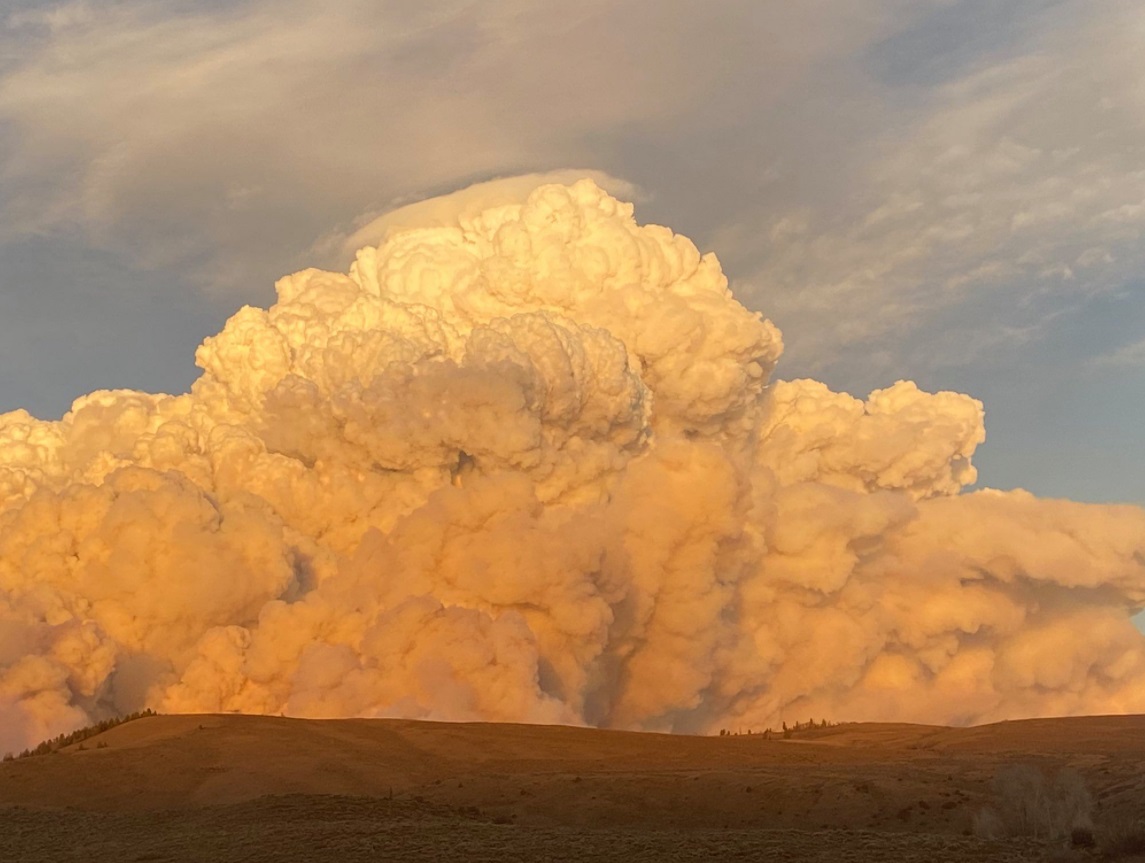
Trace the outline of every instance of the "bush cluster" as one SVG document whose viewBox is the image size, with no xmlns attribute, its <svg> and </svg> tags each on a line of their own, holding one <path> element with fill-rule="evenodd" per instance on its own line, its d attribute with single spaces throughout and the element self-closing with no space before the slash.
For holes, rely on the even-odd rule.
<svg viewBox="0 0 1145 863">
<path fill-rule="evenodd" d="M 1040 769 L 1031 765 L 1011 765 L 999 771 L 994 782 L 997 801 L 994 807 L 983 810 L 975 817 L 974 832 L 981 837 L 1027 836 L 1044 839 L 1056 839 L 1092 830 L 1091 813 L 1093 802 L 1082 778 L 1075 770 L 1065 768 L 1050 778 Z"/>
<path fill-rule="evenodd" d="M 786 740 L 795 732 L 813 729 L 831 727 L 840 724 L 823 719 L 818 723 L 812 718 L 806 723 L 796 722 L 792 727 L 783 721 L 782 728 L 782 735 Z M 765 739 L 770 739 L 777 733 L 769 727 L 761 732 L 754 732 L 749 728 L 746 732 L 736 731 L 729 729 L 720 729 L 719 736 L 737 736 L 741 734 L 761 736 Z"/>
</svg>

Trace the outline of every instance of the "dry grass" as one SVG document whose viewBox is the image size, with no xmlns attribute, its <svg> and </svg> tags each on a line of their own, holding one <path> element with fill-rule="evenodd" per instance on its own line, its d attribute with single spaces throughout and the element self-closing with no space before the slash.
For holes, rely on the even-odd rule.
<svg viewBox="0 0 1145 863">
<path fill-rule="evenodd" d="M 230 861 L 481 860 L 707 860 L 954 861 L 1097 860 L 1102 850 L 1132 860 L 1134 833 L 1123 829 L 1116 840 L 1108 824 L 1133 824 L 1145 807 L 1145 718 L 1113 717 L 1008 723 L 969 730 L 890 724 L 860 724 L 808 729 L 785 741 L 761 736 L 686 737 L 553 727 L 362 720 L 312 721 L 236 716 L 158 716 L 119 726 L 49 758 L 18 759 L 0 765 L 0 860 Z M 973 815 L 990 806 L 1000 818 L 1031 826 L 994 838 L 971 835 Z M 1097 849 L 1067 848 L 1087 791 L 1091 793 Z M 1035 766 L 1042 785 L 1011 770 L 1022 763 Z M 1038 806 L 1007 805 L 1029 798 Z"/>
<path fill-rule="evenodd" d="M 1100 845 L 1102 859 L 1111 861 L 1145 859 L 1145 822 L 1138 820 L 1112 824 L 1102 832 Z"/>
<path fill-rule="evenodd" d="M 544 828 L 495 824 L 486 813 L 453 810 L 403 798 L 387 799 L 297 795 L 267 798 L 228 806 L 150 813 L 97 813 L 8 810 L 0 816 L 0 859 L 40 863 L 60 861 L 148 861 L 234 863 L 259 860 L 353 863 L 357 862 L 458 860 L 509 863 L 516 861 L 689 861 L 742 860 L 835 861 L 839 863 L 932 863 L 936 861 L 990 861 L 1017 863 L 1045 860 L 1046 846 L 1027 840 L 984 841 L 945 835 L 832 830 L 828 831 L 735 829 L 676 830 Z"/>
</svg>

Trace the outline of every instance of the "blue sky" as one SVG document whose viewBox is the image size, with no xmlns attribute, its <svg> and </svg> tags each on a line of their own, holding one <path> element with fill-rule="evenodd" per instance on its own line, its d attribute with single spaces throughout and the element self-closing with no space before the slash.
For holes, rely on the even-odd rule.
<svg viewBox="0 0 1145 863">
<path fill-rule="evenodd" d="M 104 386 L 180 392 L 194 379 L 193 348 L 243 304 L 269 304 L 274 278 L 305 266 L 346 267 L 345 237 L 388 207 L 496 177 L 567 168 L 594 169 L 635 200 L 640 221 L 665 223 L 718 254 L 740 299 L 778 323 L 788 346 L 779 377 L 813 376 L 857 395 L 906 377 L 926 388 L 966 391 L 986 402 L 988 438 L 975 457 L 982 484 L 1084 500 L 1145 502 L 1145 239 L 1145 64 L 1138 49 L 1145 34 L 1145 6 L 1128 0 L 826 0 L 797 4 L 781 0 L 581 2 L 280 2 L 6 3 L 0 15 L 0 411 L 24 407 L 43 417 L 59 416 L 80 393 Z"/>
</svg>

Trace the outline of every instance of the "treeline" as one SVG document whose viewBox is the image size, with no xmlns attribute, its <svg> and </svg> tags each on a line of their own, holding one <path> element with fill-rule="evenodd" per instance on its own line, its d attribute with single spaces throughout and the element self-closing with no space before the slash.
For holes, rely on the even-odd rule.
<svg viewBox="0 0 1145 863">
<path fill-rule="evenodd" d="M 141 718 L 157 715 L 156 711 L 149 708 L 126 715 L 111 718 L 75 731 L 65 735 L 63 734 L 42 742 L 33 748 L 24 750 L 18 754 L 10 753 L 4 754 L 3 761 L 11 761 L 21 758 L 50 754 L 70 745 L 81 742 L 98 735 L 116 726 Z M 99 743 L 96 748 L 106 748 L 107 743 Z"/>
<path fill-rule="evenodd" d="M 745 732 L 728 729 L 720 729 L 719 736 L 739 736 L 743 734 L 750 736 L 759 736 L 767 741 L 780 734 L 784 739 L 789 739 L 793 733 L 812 729 L 825 728 L 837 726 L 838 722 L 830 722 L 826 719 L 817 722 L 812 718 L 806 723 L 798 722 L 790 726 L 785 722 L 782 723 L 781 732 L 776 732 L 770 726 L 761 732 L 749 729 Z"/>
</svg>

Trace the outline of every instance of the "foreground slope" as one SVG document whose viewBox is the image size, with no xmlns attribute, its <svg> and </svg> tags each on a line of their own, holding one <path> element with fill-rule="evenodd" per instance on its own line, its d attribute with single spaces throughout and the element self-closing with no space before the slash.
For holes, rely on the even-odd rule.
<svg viewBox="0 0 1145 863">
<path fill-rule="evenodd" d="M 0 764 L 0 803 L 7 826 L 3 842 L 52 842 L 52 830 L 74 830 L 86 843 L 140 836 L 167 849 L 151 859 L 180 859 L 173 846 L 195 853 L 196 837 L 229 836 L 224 825 L 240 823 L 247 840 L 264 844 L 277 823 L 305 846 L 299 835 L 374 836 L 359 849 L 392 848 L 362 824 L 405 825 L 397 833 L 434 843 L 454 830 L 473 833 L 465 842 L 503 841 L 544 836 L 568 850 L 589 830 L 615 832 L 606 844 L 617 852 L 635 836 L 664 836 L 664 831 L 687 831 L 688 840 L 672 840 L 674 849 L 710 841 L 788 842 L 815 830 L 821 843 L 845 830 L 875 843 L 921 842 L 919 854 L 956 859 L 977 841 L 967 837 L 976 813 L 996 802 L 995 776 L 1008 765 L 1027 764 L 1050 778 L 1065 766 L 1079 771 L 1093 797 L 1095 821 L 1122 823 L 1145 810 L 1145 717 L 1097 717 L 1018 721 L 966 729 L 897 724 L 853 724 L 797 732 L 789 741 L 751 736 L 688 737 L 548 726 L 426 723 L 397 720 L 316 720 L 214 715 L 148 717 L 125 724 L 55 754 Z M 32 845 L 8 850 L 36 860 Z M 886 858 L 910 859 L 911 854 L 899 847 Z M 342 859 L 353 859 L 354 850 L 339 846 Z M 162 845 L 161 823 L 174 831 Z M 43 860 L 61 850 L 45 847 Z M 217 848 L 211 859 L 229 859 Z M 857 839 L 840 845 L 855 851 Z"/>
</svg>

